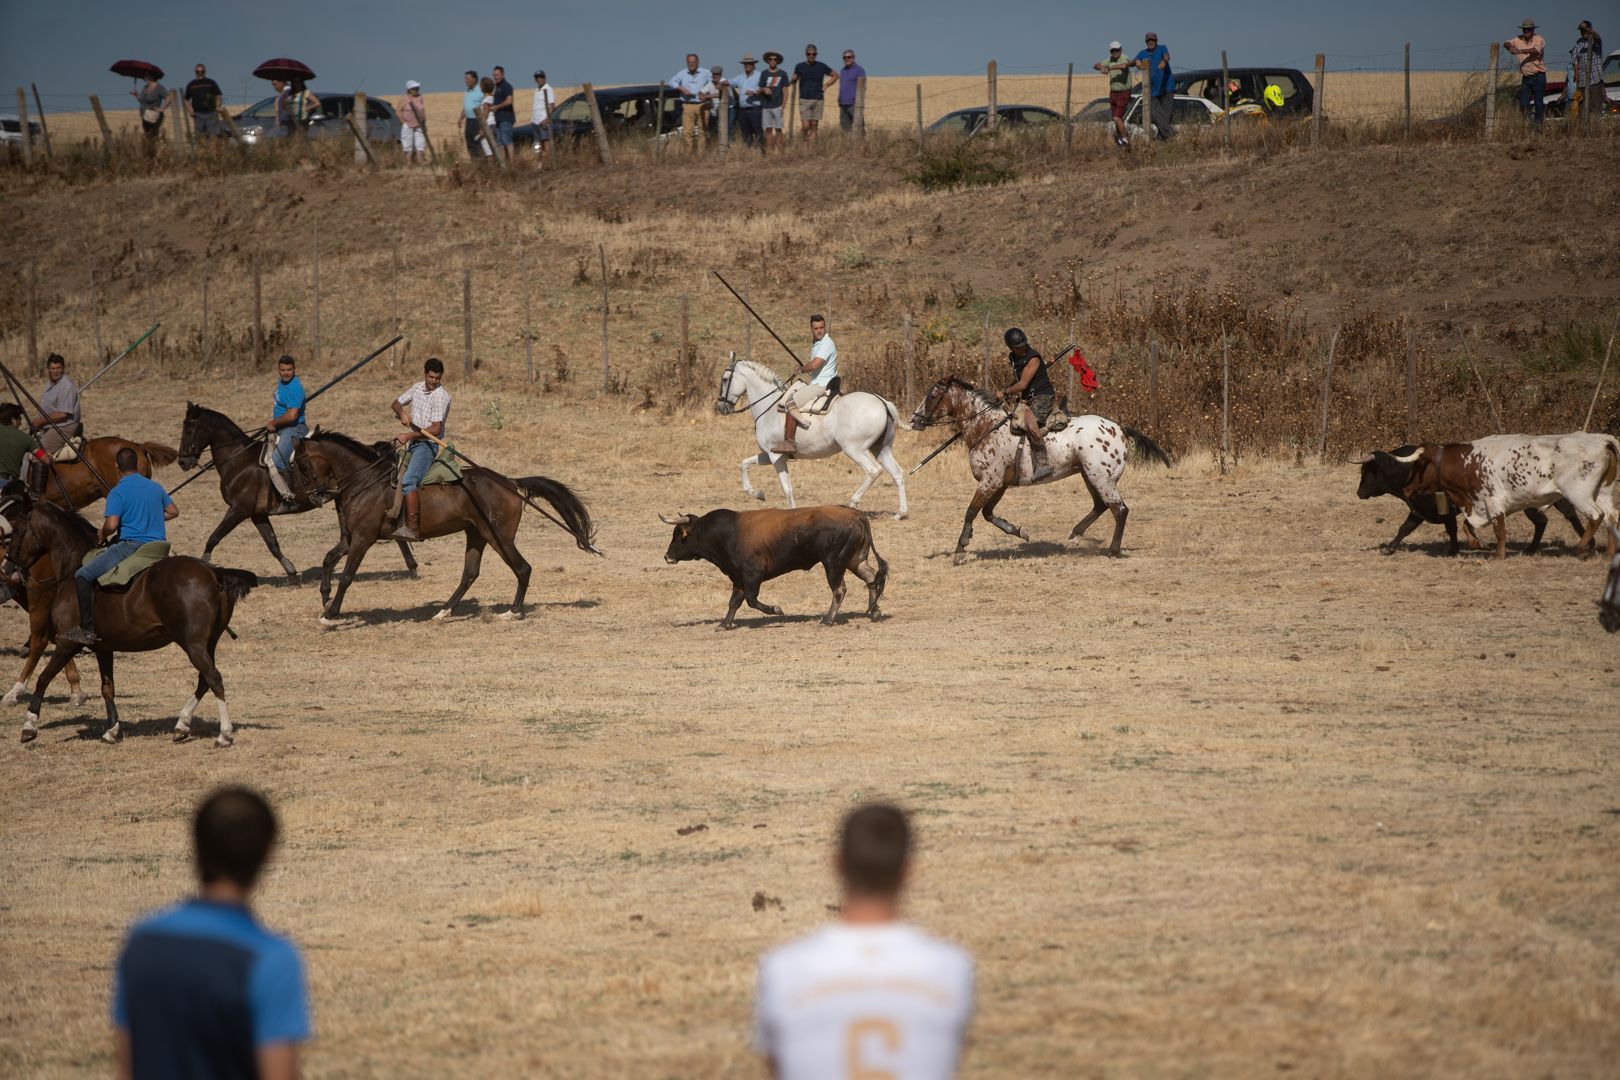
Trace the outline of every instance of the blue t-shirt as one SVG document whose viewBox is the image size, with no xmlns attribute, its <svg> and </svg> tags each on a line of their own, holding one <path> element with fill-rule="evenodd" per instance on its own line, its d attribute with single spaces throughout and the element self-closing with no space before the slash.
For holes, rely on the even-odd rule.
<svg viewBox="0 0 1620 1080">
<path fill-rule="evenodd" d="M 120 519 L 119 540 L 141 542 L 166 541 L 164 510 L 173 503 L 162 485 L 137 473 L 131 473 L 124 476 L 106 497 L 104 517 L 116 516 Z"/>
<path fill-rule="evenodd" d="M 798 80 L 798 96 L 800 101 L 823 100 L 825 90 L 825 80 L 834 73 L 832 68 L 818 60 L 813 62 L 807 61 L 798 63 L 794 70 L 794 75 Z"/>
<path fill-rule="evenodd" d="M 1143 48 L 1136 56 L 1136 61 L 1149 60 L 1149 70 L 1152 76 L 1151 89 L 1152 96 L 1159 97 L 1171 92 L 1174 84 L 1172 71 L 1168 63 L 1161 69 L 1159 65 L 1160 60 L 1168 60 L 1168 48 L 1161 44 L 1151 50 Z"/>
<path fill-rule="evenodd" d="M 263 929 L 245 907 L 195 898 L 144 918 L 131 929 L 117 961 L 111 1015 L 116 1028 L 130 1033 L 134 1077 L 179 1080 L 258 1076 L 256 1050 L 267 1046 L 305 1041 L 312 1035 L 302 962 L 293 943 Z"/>
<path fill-rule="evenodd" d="M 484 96 L 482 90 L 476 86 L 465 91 L 464 98 L 464 119 L 477 119 L 477 109 L 482 105 Z"/>
<path fill-rule="evenodd" d="M 278 382 L 275 393 L 273 418 L 278 419 L 289 411 L 296 411 L 301 422 L 305 419 L 303 412 L 306 396 L 301 380 L 296 375 L 286 382 Z"/>
</svg>

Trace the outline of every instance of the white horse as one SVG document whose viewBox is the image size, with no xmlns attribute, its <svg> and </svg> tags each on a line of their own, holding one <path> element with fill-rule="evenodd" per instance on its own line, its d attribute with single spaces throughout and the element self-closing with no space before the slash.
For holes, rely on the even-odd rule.
<svg viewBox="0 0 1620 1080">
<path fill-rule="evenodd" d="M 898 518 L 907 517 L 908 507 L 903 473 L 891 450 L 900 421 L 897 406 L 877 395 L 861 391 L 838 395 L 825 414 L 808 414 L 809 426 L 801 426 L 796 436 L 797 458 L 825 458 L 840 450 L 865 473 L 865 478 L 848 501 L 851 507 L 858 507 L 860 500 L 885 469 L 893 479 L 898 491 Z M 775 469 L 790 509 L 797 506 L 787 469 L 789 457 L 771 452 L 785 435 L 785 417 L 777 408 L 792 389 L 762 364 L 738 359 L 732 352 L 730 362 L 722 375 L 716 409 L 721 415 L 730 415 L 746 394 L 759 453 L 743 458 L 740 467 L 743 492 L 763 501 L 765 494 L 751 487 L 749 466 L 771 464 Z M 797 400 L 801 408 L 814 398 L 806 393 Z"/>
</svg>

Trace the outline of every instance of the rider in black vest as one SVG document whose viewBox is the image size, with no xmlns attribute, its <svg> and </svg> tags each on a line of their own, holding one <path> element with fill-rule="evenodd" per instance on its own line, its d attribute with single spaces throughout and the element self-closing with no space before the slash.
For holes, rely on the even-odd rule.
<svg viewBox="0 0 1620 1080">
<path fill-rule="evenodd" d="M 1002 393 L 1003 402 L 1019 401 L 1017 414 L 1031 447 L 1033 472 L 1031 483 L 1053 475 L 1047 457 L 1042 426 L 1054 406 L 1055 392 L 1046 372 L 1042 356 L 1028 342 L 1027 336 L 1019 327 L 1007 329 L 1003 339 L 1009 348 L 1009 361 L 1015 382 Z"/>
</svg>

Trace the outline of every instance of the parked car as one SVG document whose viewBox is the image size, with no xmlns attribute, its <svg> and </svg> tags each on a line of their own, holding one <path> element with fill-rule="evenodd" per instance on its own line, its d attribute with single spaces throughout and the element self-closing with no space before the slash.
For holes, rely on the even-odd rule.
<svg viewBox="0 0 1620 1080">
<path fill-rule="evenodd" d="M 1032 130 L 1062 121 L 1062 116 L 1053 110 L 1039 106 L 1015 105 L 997 106 L 997 126 L 1003 130 Z M 972 137 L 988 130 L 988 105 L 952 111 L 929 125 L 928 131 Z"/>
<path fill-rule="evenodd" d="M 1469 128 L 1482 127 L 1484 118 L 1484 102 L 1482 94 L 1456 113 L 1429 121 L 1434 126 Z M 1544 117 L 1549 120 L 1561 120 L 1565 119 L 1568 102 L 1565 96 L 1566 86 L 1564 81 L 1548 81 L 1543 98 Z M 1495 105 L 1495 115 L 1499 118 L 1515 115 L 1519 109 L 1519 87 L 1517 78 L 1498 86 Z"/>
<path fill-rule="evenodd" d="M 1238 81 L 1241 85 L 1233 101 L 1244 100 L 1261 103 L 1267 86 L 1276 85 L 1282 93 L 1284 102 L 1280 112 L 1289 115 L 1310 115 L 1314 102 L 1314 89 L 1306 77 L 1300 70 L 1280 67 L 1240 67 L 1227 69 L 1227 77 Z M 1221 69 L 1197 69 L 1175 72 L 1175 94 L 1202 98 L 1214 104 L 1217 111 L 1224 107 Z"/>
<path fill-rule="evenodd" d="M 642 137 L 655 137 L 660 129 L 666 134 L 681 129 L 681 102 L 678 95 L 662 84 L 644 84 L 594 90 L 604 126 L 610 137 L 632 134 Z M 593 136 L 588 102 L 583 92 L 577 92 L 557 105 L 553 117 L 553 138 L 568 136 L 576 140 Z M 660 93 L 663 99 L 663 118 L 661 126 L 658 121 Z"/>
<path fill-rule="evenodd" d="M 1220 106 L 1204 98 L 1187 95 L 1176 95 L 1173 99 L 1173 124 L 1176 129 L 1209 127 L 1221 116 Z M 1098 98 L 1087 104 L 1076 117 L 1076 125 L 1092 125 L 1112 130 L 1112 115 L 1108 98 Z M 1133 94 L 1124 118 L 1129 135 L 1134 139 L 1142 135 L 1142 112 L 1140 94 Z M 1241 115 L 1234 111 L 1234 117 Z"/>
<path fill-rule="evenodd" d="M 324 138 L 349 132 L 346 117 L 354 110 L 354 95 L 314 91 L 320 102 L 320 112 L 305 121 L 307 136 L 314 138 Z M 268 97 L 256 103 L 235 116 L 237 130 L 243 142 L 250 145 L 287 136 L 289 132 L 276 124 L 276 97 Z M 366 129 L 368 139 L 374 142 L 398 141 L 402 125 L 392 105 L 383 99 L 368 97 L 366 103 Z"/>
<path fill-rule="evenodd" d="M 0 144 L 15 145 L 20 145 L 22 141 L 22 131 L 20 117 L 16 114 L 0 114 Z M 42 128 L 39 122 L 29 119 L 28 123 L 32 141 L 39 141 L 42 137 Z"/>
</svg>

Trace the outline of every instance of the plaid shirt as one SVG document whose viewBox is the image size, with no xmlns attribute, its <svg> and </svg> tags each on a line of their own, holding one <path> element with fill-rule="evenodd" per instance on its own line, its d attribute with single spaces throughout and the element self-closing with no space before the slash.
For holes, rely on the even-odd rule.
<svg viewBox="0 0 1620 1080">
<path fill-rule="evenodd" d="M 424 429 L 434 423 L 444 421 L 444 427 L 439 436 L 440 440 L 448 437 L 448 415 L 452 401 L 451 396 L 442 384 L 430 393 L 426 388 L 424 382 L 418 382 L 396 399 L 397 403 L 408 408 L 412 425 Z"/>
<path fill-rule="evenodd" d="M 1602 73 L 1603 57 L 1601 39 L 1592 39 L 1580 38 L 1570 51 L 1574 72 L 1576 85 L 1583 87 L 1603 84 Z"/>
</svg>

